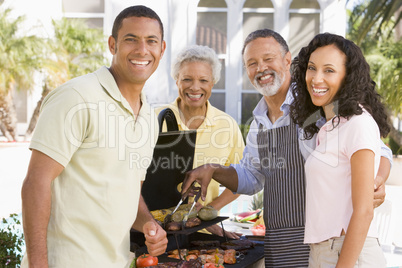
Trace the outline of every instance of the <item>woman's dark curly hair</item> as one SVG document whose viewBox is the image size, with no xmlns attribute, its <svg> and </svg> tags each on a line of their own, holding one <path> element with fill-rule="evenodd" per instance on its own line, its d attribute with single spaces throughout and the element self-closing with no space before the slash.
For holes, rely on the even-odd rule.
<svg viewBox="0 0 402 268">
<path fill-rule="evenodd" d="M 293 73 L 293 91 L 294 101 L 290 108 L 290 115 L 293 121 L 304 129 L 304 135 L 306 139 L 310 139 L 320 130 L 316 125 L 317 120 L 324 116 L 323 108 L 314 105 L 308 92 L 305 79 L 308 63 L 310 56 L 317 48 L 329 45 L 334 45 L 346 55 L 346 72 L 344 80 L 339 90 L 335 96 L 334 101 L 337 105 L 337 112 L 335 117 L 332 121 L 335 128 L 340 116 L 348 119 L 354 115 L 358 115 L 362 114 L 362 110 L 361 105 L 372 115 L 378 126 L 381 134 L 384 137 L 389 133 L 390 127 L 387 120 L 387 115 L 384 107 L 380 100 L 380 96 L 375 89 L 375 83 L 370 76 L 370 68 L 363 55 L 359 47 L 351 41 L 341 36 L 329 33 L 317 34 L 308 45 L 302 48 L 297 57 L 293 60 L 291 69 Z"/>
</svg>

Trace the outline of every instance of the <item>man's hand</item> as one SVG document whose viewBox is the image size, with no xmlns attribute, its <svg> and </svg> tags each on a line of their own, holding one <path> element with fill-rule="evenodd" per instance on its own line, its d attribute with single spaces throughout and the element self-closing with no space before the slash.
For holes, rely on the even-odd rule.
<svg viewBox="0 0 402 268">
<path fill-rule="evenodd" d="M 380 159 L 380 163 L 379 167 L 378 172 L 374 181 L 374 199 L 373 204 L 374 208 L 378 207 L 379 206 L 384 202 L 386 193 L 385 192 L 385 183 L 388 178 L 390 173 L 391 165 L 390 160 L 383 156 Z"/>
<path fill-rule="evenodd" d="M 149 221 L 143 225 L 143 232 L 146 240 L 145 243 L 147 247 L 149 254 L 153 256 L 158 256 L 164 253 L 165 253 L 167 247 L 168 239 L 167 239 L 165 230 L 159 225 L 154 221 Z"/>
<path fill-rule="evenodd" d="M 186 175 L 182 185 L 182 194 L 186 193 L 187 191 L 191 186 L 194 181 L 197 181 L 201 186 L 201 198 L 204 202 L 205 200 L 206 195 L 207 191 L 207 188 L 210 182 L 212 177 L 215 170 L 219 165 L 211 164 L 205 164 L 186 173 Z"/>
<path fill-rule="evenodd" d="M 380 176 L 378 176 L 375 178 L 374 185 L 374 199 L 373 204 L 374 208 L 378 207 L 379 206 L 384 202 L 386 194 L 385 191 L 385 179 Z"/>
</svg>

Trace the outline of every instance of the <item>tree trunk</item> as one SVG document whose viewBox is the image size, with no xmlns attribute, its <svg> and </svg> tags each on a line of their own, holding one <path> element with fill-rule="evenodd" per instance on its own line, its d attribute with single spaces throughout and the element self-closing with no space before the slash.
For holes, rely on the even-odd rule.
<svg viewBox="0 0 402 268">
<path fill-rule="evenodd" d="M 12 98 L 12 94 L 11 90 L 8 94 L 0 93 L 0 123 L 1 121 L 3 127 L 1 129 L 8 141 L 16 141 L 16 135 L 17 117 L 15 109 Z"/>
<path fill-rule="evenodd" d="M 35 128 L 36 124 L 38 120 L 40 110 L 42 103 L 44 99 L 48 94 L 51 90 L 48 87 L 46 83 L 45 83 L 43 87 L 43 89 L 42 94 L 40 99 L 37 103 L 37 105 L 33 113 L 27 130 L 25 136 L 25 140 L 29 140 Z"/>
<path fill-rule="evenodd" d="M 4 125 L 0 122 L 0 130 L 2 134 L 3 132 L 3 134 L 8 141 L 12 141 L 13 140 L 11 136 L 7 130 L 6 129 Z"/>
</svg>

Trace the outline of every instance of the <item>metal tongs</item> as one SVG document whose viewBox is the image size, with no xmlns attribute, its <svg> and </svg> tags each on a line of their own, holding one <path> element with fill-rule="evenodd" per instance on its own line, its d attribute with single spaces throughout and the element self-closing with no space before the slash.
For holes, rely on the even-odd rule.
<svg viewBox="0 0 402 268">
<path fill-rule="evenodd" d="M 166 227 L 166 224 L 170 222 L 173 214 L 174 214 L 183 202 L 189 195 L 189 194 L 193 192 L 193 189 L 195 189 L 195 182 L 193 182 L 193 183 L 187 191 L 182 196 L 174 210 L 169 214 L 166 216 L 163 222 L 163 226 Z M 201 192 L 199 189 L 198 192 L 195 198 L 194 197 L 194 202 L 188 214 L 186 214 L 187 218 L 189 214 L 193 208 L 195 204 L 198 200 L 200 196 Z M 184 218 L 183 221 L 184 223 Z M 187 219 L 185 220 L 187 221 Z"/>
<path fill-rule="evenodd" d="M 189 216 L 195 205 L 198 201 L 201 195 L 201 190 L 199 189 L 193 201 L 193 203 L 188 213 L 183 217 L 182 224 L 182 229 L 184 229 Z"/>
</svg>

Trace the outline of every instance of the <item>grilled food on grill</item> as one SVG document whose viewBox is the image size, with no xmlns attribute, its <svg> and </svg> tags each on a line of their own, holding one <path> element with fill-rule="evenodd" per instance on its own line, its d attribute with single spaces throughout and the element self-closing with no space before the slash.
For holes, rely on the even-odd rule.
<svg viewBox="0 0 402 268">
<path fill-rule="evenodd" d="M 182 229 L 182 225 L 183 223 L 185 228 L 191 228 L 197 226 L 201 224 L 201 220 L 197 216 L 197 210 L 194 209 L 188 214 L 190 209 L 192 204 L 184 204 L 179 206 L 177 210 L 170 216 L 169 215 L 170 220 L 168 222 L 166 218 L 175 208 L 163 209 L 151 211 L 151 213 L 155 219 L 159 222 L 166 222 L 165 226 L 162 226 L 168 231 L 178 231 Z M 189 217 L 185 217 L 187 213 Z M 183 222 L 184 218 L 186 220 Z"/>
<path fill-rule="evenodd" d="M 223 263 L 230 264 L 236 264 L 236 250 L 232 249 L 225 250 L 217 248 L 208 250 L 204 249 L 200 250 L 193 250 L 189 251 L 186 249 L 181 249 L 180 252 L 181 257 L 186 260 L 196 259 L 198 258 L 204 264 L 208 263 L 225 264 Z M 178 259 L 180 259 L 179 253 L 177 249 L 168 252 L 168 257 Z"/>
<path fill-rule="evenodd" d="M 204 207 L 200 209 L 198 213 L 198 217 L 202 220 L 207 221 L 214 219 L 217 217 L 218 217 L 218 211 L 214 208 L 211 206 L 204 206 Z"/>
<path fill-rule="evenodd" d="M 243 250 L 253 248 L 255 245 L 255 243 L 249 240 L 245 239 L 246 240 L 229 240 L 231 241 L 221 243 L 221 248 L 226 249 L 224 250 L 228 249 Z"/>
<path fill-rule="evenodd" d="M 155 220 L 157 220 L 161 222 L 163 222 L 166 216 L 174 210 L 168 209 L 160 209 L 158 210 L 150 211 L 150 212 Z"/>
<path fill-rule="evenodd" d="M 201 219 L 197 218 L 199 217 L 195 217 L 193 218 L 189 218 L 185 224 L 186 229 L 187 228 L 191 228 L 197 226 L 201 224 Z"/>
<path fill-rule="evenodd" d="M 196 240 L 194 241 L 190 241 L 191 246 L 195 247 L 211 249 L 209 248 L 215 248 L 220 246 L 220 242 L 217 240 Z"/>
<path fill-rule="evenodd" d="M 189 212 L 189 208 L 187 208 L 180 210 L 180 209 L 175 212 L 172 216 L 172 221 L 176 222 L 180 222 L 183 221 L 185 215 Z M 188 217 L 188 219 L 192 218 L 197 217 L 197 212 L 195 209 L 193 212 L 192 210 Z"/>
<path fill-rule="evenodd" d="M 168 222 L 165 227 L 167 231 L 178 231 L 182 229 L 182 226 L 181 222 Z"/>
<path fill-rule="evenodd" d="M 160 263 L 157 265 L 155 266 L 151 266 L 154 268 L 193 268 L 202 268 L 202 264 L 200 260 L 198 259 L 191 259 L 193 260 L 185 261 L 183 260 L 179 262 L 174 262 Z"/>
<path fill-rule="evenodd" d="M 164 222 L 165 217 L 171 213 L 175 208 L 176 207 L 171 207 L 171 208 L 155 210 L 151 211 L 151 213 L 154 218 L 154 219 L 158 220 L 162 222 Z M 182 204 L 184 205 L 180 205 L 177 211 L 184 210 L 189 210 L 191 206 L 191 204 Z"/>
</svg>

